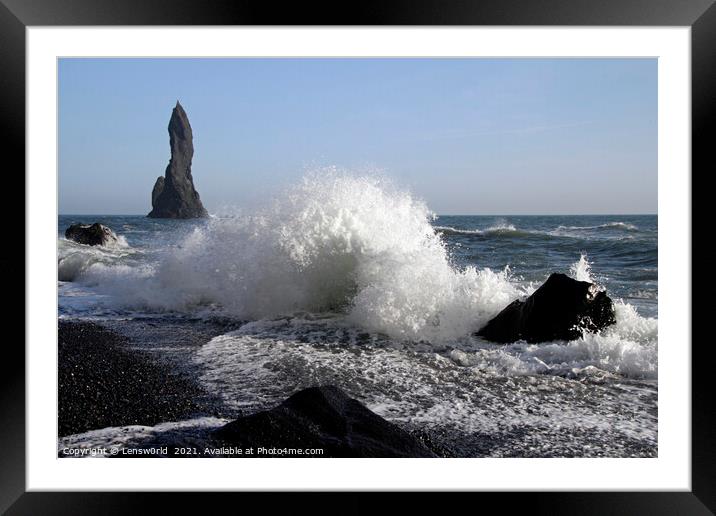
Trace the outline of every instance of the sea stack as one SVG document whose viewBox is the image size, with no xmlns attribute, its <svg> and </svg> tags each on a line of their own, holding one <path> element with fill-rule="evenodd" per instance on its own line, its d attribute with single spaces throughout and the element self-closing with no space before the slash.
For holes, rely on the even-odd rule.
<svg viewBox="0 0 716 516">
<path fill-rule="evenodd" d="M 168 128 L 170 139 L 171 157 L 164 176 L 158 177 L 152 191 L 152 209 L 147 217 L 154 218 L 164 218 L 183 219 L 207 217 L 208 213 L 203 206 L 199 195 L 194 186 L 191 170 L 192 159 L 194 151 L 192 130 L 186 113 L 178 101 L 172 112 Z"/>
</svg>

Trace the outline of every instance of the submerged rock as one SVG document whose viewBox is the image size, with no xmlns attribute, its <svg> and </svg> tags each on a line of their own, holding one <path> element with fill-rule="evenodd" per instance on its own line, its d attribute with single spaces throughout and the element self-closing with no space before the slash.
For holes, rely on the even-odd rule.
<svg viewBox="0 0 716 516">
<path fill-rule="evenodd" d="M 152 210 L 147 216 L 153 218 L 170 218 L 181 219 L 207 217 L 208 213 L 203 206 L 199 195 L 194 186 L 191 169 L 192 160 L 194 151 L 192 130 L 186 113 L 178 101 L 172 113 L 168 128 L 170 139 L 171 157 L 164 176 L 157 179 L 152 192 Z"/>
<path fill-rule="evenodd" d="M 335 386 L 321 386 L 305 389 L 294 394 L 281 404 L 273 409 L 237 419 L 214 432 L 215 437 L 233 446 L 243 447 L 286 448 L 323 448 L 323 457 L 436 457 L 434 453 L 414 437 L 376 414 Z"/>
<path fill-rule="evenodd" d="M 507 343 L 523 340 L 532 343 L 560 340 L 573 340 L 582 336 L 583 331 L 596 332 L 616 322 L 612 300 L 593 283 L 575 280 L 563 274 L 553 273 L 542 286 L 524 301 L 517 300 L 513 302 L 487 323 L 477 334 L 491 341 Z"/>
<path fill-rule="evenodd" d="M 110 228 L 99 223 L 95 223 L 91 225 L 73 224 L 65 231 L 65 236 L 68 240 L 72 240 L 82 244 L 94 246 L 99 245 L 105 246 L 109 244 L 115 244 L 118 240 L 117 236 Z"/>
</svg>

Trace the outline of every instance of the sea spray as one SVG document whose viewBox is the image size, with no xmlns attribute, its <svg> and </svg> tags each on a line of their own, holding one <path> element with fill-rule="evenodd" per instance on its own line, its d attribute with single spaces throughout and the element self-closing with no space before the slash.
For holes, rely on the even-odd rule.
<svg viewBox="0 0 716 516">
<path fill-rule="evenodd" d="M 355 327 L 399 340 L 444 343 L 470 335 L 513 300 L 528 294 L 540 283 L 516 281 L 507 268 L 497 271 L 472 265 L 457 266 L 447 249 L 445 237 L 431 225 L 434 216 L 425 203 L 378 176 L 356 176 L 332 169 L 311 173 L 255 213 L 215 217 L 201 224 L 182 226 L 185 237 L 152 253 L 152 260 L 132 261 L 94 258 L 71 273 L 77 280 L 104 295 L 101 302 L 134 310 L 169 311 L 197 314 L 208 310 L 246 320 L 272 318 L 305 312 L 339 314 Z M 569 269 L 572 276 L 581 280 L 592 280 L 591 265 L 584 253 Z M 637 321 L 645 320 L 634 312 Z"/>
<path fill-rule="evenodd" d="M 581 253 L 580 258 L 578 261 L 570 266 L 569 275 L 574 279 L 578 281 L 593 282 L 591 274 L 591 265 L 587 258 L 587 256 L 585 253 Z"/>
<path fill-rule="evenodd" d="M 344 198 L 339 192 L 308 182 L 305 189 L 297 185 L 252 215 L 221 215 L 210 221 L 170 221 L 130 216 L 108 217 L 110 224 L 127 236 L 133 248 L 126 257 L 95 261 L 77 275 L 76 282 L 59 284 L 60 317 L 92 317 L 130 332 L 162 360 L 190 357 L 204 387 L 244 414 L 273 407 L 299 388 L 319 384 L 338 385 L 382 416 L 451 449 L 457 455 L 526 456 L 654 456 L 657 448 L 657 305 L 656 216 L 572 216 L 509 217 L 517 231 L 498 233 L 502 221 L 492 216 L 441 216 L 438 223 L 418 200 L 407 196 L 429 222 L 461 231 L 437 231 L 447 250 L 439 267 L 424 267 L 441 286 L 436 293 L 445 314 L 432 326 L 423 323 L 434 285 L 422 278 L 415 282 L 410 270 L 442 252 L 423 250 L 424 244 L 411 246 L 420 258 L 412 264 L 397 258 L 408 245 L 396 243 L 394 252 L 370 253 L 379 248 L 354 220 L 376 215 L 349 202 L 344 207 L 350 216 L 338 217 L 330 202 L 311 201 L 312 196 Z M 594 276 L 614 299 L 617 323 L 599 334 L 589 334 L 570 342 L 494 344 L 466 332 L 453 340 L 443 321 L 468 313 L 467 322 L 481 318 L 464 308 L 473 295 L 484 314 L 541 285 L 550 272 L 568 272 L 589 263 Z M 332 180 L 333 186 L 374 184 L 396 205 L 402 191 L 376 178 L 341 180 Z M 576 227 L 597 226 L 617 220 L 634 225 L 638 230 L 566 231 L 570 236 L 551 236 L 557 226 Z M 403 229 L 392 223 L 394 216 L 384 216 L 393 235 L 377 230 L 377 237 L 405 238 Z M 207 328 L 220 334 L 199 348 L 167 345 L 209 338 Z M 58 239 L 61 247 L 65 228 L 78 217 L 59 216 Z M 404 330 L 403 314 L 414 314 L 418 331 Z M 255 313 L 246 324 L 220 316 Z M 76 246 L 71 253 L 97 254 L 88 246 Z M 392 285 L 384 276 L 410 279 Z M 334 232 L 325 232 L 328 220 L 335 220 Z M 484 283 L 478 289 L 468 270 Z M 362 223 L 373 229 L 378 223 L 373 219 Z M 361 238 L 337 238 L 336 234 L 357 235 Z M 401 297 L 415 304 L 409 307 L 398 301 Z M 510 263 L 515 273 L 503 269 Z"/>
<path fill-rule="evenodd" d="M 170 250 L 149 270 L 138 271 L 134 282 L 131 271 L 101 264 L 87 268 L 82 279 L 110 292 L 115 299 L 127 305 L 179 311 L 213 305 L 239 318 L 255 319 L 299 312 L 344 312 L 355 325 L 399 339 L 437 341 L 456 338 L 473 332 L 507 304 L 524 293 L 518 285 L 510 281 L 508 272 L 453 266 L 443 240 L 431 225 L 433 215 L 424 203 L 378 176 L 354 176 L 331 168 L 308 175 L 260 212 L 251 216 L 215 218 L 191 232 L 180 245 Z"/>
</svg>

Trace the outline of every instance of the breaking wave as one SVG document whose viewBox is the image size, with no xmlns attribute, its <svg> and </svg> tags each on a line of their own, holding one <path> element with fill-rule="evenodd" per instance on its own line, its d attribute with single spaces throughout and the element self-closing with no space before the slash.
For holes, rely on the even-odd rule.
<svg viewBox="0 0 716 516">
<path fill-rule="evenodd" d="M 526 292 L 510 280 L 508 271 L 454 267 L 442 239 L 430 224 L 434 216 L 424 203 L 381 178 L 371 176 L 355 177 L 330 168 L 310 175 L 277 198 L 274 203 L 256 215 L 215 218 L 192 232 L 181 244 L 165 253 L 157 263 L 147 268 L 115 265 L 100 260 L 82 269 L 82 281 L 112 294 L 112 298 L 129 306 L 181 311 L 212 306 L 240 318 L 256 319 L 298 312 L 343 312 L 354 325 L 399 339 L 437 341 L 456 338 L 476 330 L 512 300 Z"/>
<path fill-rule="evenodd" d="M 112 241 L 105 246 L 92 246 L 81 244 L 62 238 L 58 240 L 58 281 L 74 281 L 92 266 L 100 264 L 109 265 L 117 264 L 137 251 L 130 247 L 124 236 L 119 235 L 116 242 Z"/>
<path fill-rule="evenodd" d="M 558 231 L 563 230 L 591 230 L 612 229 L 616 229 L 628 231 L 637 231 L 638 227 L 632 224 L 617 221 L 598 225 L 590 226 L 559 226 L 557 229 Z"/>
<path fill-rule="evenodd" d="M 435 230 L 442 233 L 463 234 L 490 235 L 530 234 L 534 232 L 518 230 L 513 224 L 505 223 L 500 223 L 485 229 L 460 229 L 449 226 L 434 226 Z"/>
<path fill-rule="evenodd" d="M 100 302 L 124 309 L 187 313 L 191 315 L 220 314 L 243 320 L 268 320 L 300 314 L 335 314 L 356 330 L 386 336 L 395 342 L 428 343 L 433 349 L 468 338 L 509 303 L 530 293 L 535 285 L 512 278 L 509 270 L 455 266 L 439 228 L 433 227 L 434 215 L 424 203 L 379 176 L 354 176 L 332 169 L 311 173 L 256 214 L 215 217 L 191 229 L 178 243 L 162 246 L 155 260 L 136 260 L 133 248 L 101 249 L 60 240 L 60 280 L 74 280 L 102 295 Z M 486 359 L 480 369 L 509 369 L 514 373 L 580 369 L 591 366 L 610 371 L 649 376 L 656 371 L 656 320 L 639 316 L 630 305 L 617 304 L 617 325 L 598 335 L 589 335 L 571 343 L 542 344 L 537 348 L 518 343 L 504 348 L 502 354 L 485 349 L 469 353 L 469 363 Z M 592 281 L 591 265 L 585 254 L 566 271 L 577 280 Z M 500 223 L 487 230 L 516 231 L 513 225 Z M 513 365 L 503 366 L 519 357 Z"/>
</svg>

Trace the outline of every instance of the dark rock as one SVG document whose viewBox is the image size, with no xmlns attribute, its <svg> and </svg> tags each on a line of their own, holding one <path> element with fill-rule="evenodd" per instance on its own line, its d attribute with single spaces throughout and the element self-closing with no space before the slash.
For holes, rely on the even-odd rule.
<svg viewBox="0 0 716 516">
<path fill-rule="evenodd" d="M 95 223 L 91 225 L 73 224 L 65 232 L 65 237 L 70 240 L 83 244 L 92 246 L 101 245 L 113 244 L 117 242 L 117 236 L 110 228 L 99 223 Z"/>
<path fill-rule="evenodd" d="M 199 195 L 194 186 L 191 169 L 194 150 L 192 130 L 187 115 L 178 101 L 172 113 L 168 128 L 170 139 L 171 157 L 164 176 L 157 179 L 152 192 L 152 210 L 147 216 L 153 218 L 170 218 L 181 219 L 207 217 L 208 213 L 203 206 Z"/>
<path fill-rule="evenodd" d="M 161 176 L 157 178 L 157 180 L 152 191 L 152 206 L 154 207 L 157 203 L 157 199 L 164 188 L 165 182 L 165 177 Z"/>
<path fill-rule="evenodd" d="M 507 343 L 523 340 L 532 343 L 560 340 L 573 340 L 581 337 L 584 331 L 596 332 L 616 322 L 612 301 L 605 292 L 592 283 L 575 280 L 563 274 L 553 273 L 543 285 L 524 301 L 517 300 L 510 304 L 484 326 L 477 334 L 491 341 Z"/>
<path fill-rule="evenodd" d="M 414 437 L 371 411 L 337 387 L 331 386 L 322 386 L 305 389 L 294 394 L 280 405 L 270 410 L 237 419 L 214 432 L 215 437 L 228 444 L 239 447 L 290 448 L 320 448 L 324 450 L 322 457 L 436 457 L 434 453 Z"/>
</svg>

